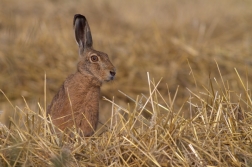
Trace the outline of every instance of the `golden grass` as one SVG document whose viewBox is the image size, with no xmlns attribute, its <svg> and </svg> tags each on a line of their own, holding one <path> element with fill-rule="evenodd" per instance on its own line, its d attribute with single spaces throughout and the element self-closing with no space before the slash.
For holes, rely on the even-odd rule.
<svg viewBox="0 0 252 167">
<path fill-rule="evenodd" d="M 191 95 L 184 107 L 192 114 L 188 119 L 181 113 L 183 105 L 179 110 L 174 110 L 174 95 L 170 94 L 166 101 L 158 90 L 159 82 L 155 85 L 149 78 L 149 96 L 144 96 L 135 100 L 135 108 L 131 109 L 125 108 L 106 98 L 104 99 L 112 103 L 112 116 L 105 131 L 101 133 L 99 128 L 93 137 L 82 138 L 73 130 L 75 136 L 59 135 L 55 135 L 54 131 L 55 127 L 44 116 L 44 110 L 41 106 L 39 112 L 32 111 L 28 105 L 22 109 L 15 107 L 12 109 L 16 110 L 15 116 L 20 118 L 18 122 L 12 120 L 8 128 L 3 125 L 1 127 L 1 155 L 0 166 L 238 166 L 251 166 L 252 151 L 251 144 L 252 105 L 251 92 L 244 87 L 244 95 L 239 97 L 239 101 L 231 101 L 230 96 L 236 90 L 228 90 L 227 85 L 223 85 L 227 89 L 217 89 L 213 86 L 220 84 L 217 80 L 210 83 L 209 88 L 206 88 L 204 92 L 194 92 L 188 90 Z M 152 114 L 150 119 L 144 118 L 141 114 L 144 109 Z M 157 99 L 163 99 L 166 105 L 162 105 Z M 242 80 L 238 80 L 244 86 L 245 84 Z M 246 107 L 241 108 L 241 105 Z"/>
<path fill-rule="evenodd" d="M 251 1 L 238 1 L 232 0 L 214 1 L 189 1 L 161 0 L 154 3 L 150 0 L 142 1 L 138 0 L 121 2 L 117 1 L 56 1 L 44 0 L 30 1 L 0 0 L 0 88 L 10 100 L 10 104 L 2 92 L 0 96 L 0 112 L 7 126 L 1 124 L 0 137 L 0 166 L 59 166 L 63 165 L 72 166 L 172 166 L 251 166 L 251 112 L 252 52 L 251 48 L 252 44 L 252 19 Z M 101 100 L 101 107 L 100 122 L 105 125 L 91 138 L 81 138 L 77 135 L 71 141 L 67 136 L 57 137 L 51 131 L 52 125 L 45 119 L 44 110 L 66 77 L 75 71 L 78 55 L 78 49 L 74 39 L 72 27 L 72 18 L 75 13 L 81 13 L 87 16 L 93 35 L 95 48 L 108 53 L 111 60 L 117 69 L 116 80 L 103 86 L 102 93 L 106 100 Z M 13 115 L 11 122 L 5 121 L 9 115 Z M 149 79 L 146 75 L 147 70 L 152 75 Z M 161 78 L 162 82 L 154 83 Z M 108 103 L 114 98 L 114 102 Z"/>
</svg>

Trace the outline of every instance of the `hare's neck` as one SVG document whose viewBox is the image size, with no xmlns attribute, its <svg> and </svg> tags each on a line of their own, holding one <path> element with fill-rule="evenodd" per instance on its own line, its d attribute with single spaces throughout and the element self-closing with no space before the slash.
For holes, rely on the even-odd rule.
<svg viewBox="0 0 252 167">
<path fill-rule="evenodd" d="M 75 74 L 70 75 L 66 80 L 64 84 L 65 89 L 67 89 L 66 91 L 69 93 L 70 97 L 75 97 L 78 99 L 75 101 L 83 100 L 87 97 L 85 96 L 90 96 L 90 94 L 96 94 L 97 98 L 99 99 L 100 90 L 101 84 L 98 80 L 89 76 L 86 76 L 79 73 L 75 73 Z"/>
<path fill-rule="evenodd" d="M 79 89 L 86 89 L 84 90 L 93 89 L 100 90 L 101 85 L 102 87 L 102 82 L 101 82 L 95 77 L 91 75 L 87 74 L 81 74 L 83 73 L 76 72 L 76 73 L 69 76 L 69 81 L 72 83 L 68 83 L 75 87 Z"/>
<path fill-rule="evenodd" d="M 97 78 L 93 76 L 93 75 L 88 72 L 85 73 L 77 71 L 74 75 L 76 78 L 83 81 L 82 83 L 84 83 L 93 87 L 97 86 L 100 87 L 102 86 L 102 82 Z"/>
</svg>

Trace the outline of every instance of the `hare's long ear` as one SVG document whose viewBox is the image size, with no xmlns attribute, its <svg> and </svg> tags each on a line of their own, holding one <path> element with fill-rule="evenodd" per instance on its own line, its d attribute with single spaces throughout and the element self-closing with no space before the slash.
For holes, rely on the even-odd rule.
<svg viewBox="0 0 252 167">
<path fill-rule="evenodd" d="M 93 45 L 91 31 L 89 27 L 88 23 L 85 17 L 86 16 L 84 16 L 80 14 L 76 14 L 74 17 L 73 24 L 75 32 L 75 34 L 76 42 L 77 42 L 79 46 L 80 52 L 81 54 L 84 50 L 88 48 L 92 48 L 92 43 Z"/>
</svg>

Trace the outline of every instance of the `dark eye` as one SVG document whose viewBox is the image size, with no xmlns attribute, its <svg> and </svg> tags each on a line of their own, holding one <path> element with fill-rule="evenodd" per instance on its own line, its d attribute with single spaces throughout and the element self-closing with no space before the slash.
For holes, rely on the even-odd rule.
<svg viewBox="0 0 252 167">
<path fill-rule="evenodd" d="M 97 62 L 98 60 L 98 56 L 94 55 L 92 56 L 91 57 L 91 61 L 93 62 Z"/>
</svg>

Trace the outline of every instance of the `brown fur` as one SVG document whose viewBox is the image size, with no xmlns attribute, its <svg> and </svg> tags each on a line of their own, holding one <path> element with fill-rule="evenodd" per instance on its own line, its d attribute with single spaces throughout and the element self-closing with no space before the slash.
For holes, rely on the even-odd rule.
<svg viewBox="0 0 252 167">
<path fill-rule="evenodd" d="M 79 49 L 80 57 L 79 62 L 77 66 L 77 71 L 75 74 L 71 74 L 65 81 L 61 87 L 59 91 L 54 97 L 51 103 L 48 107 L 47 113 L 51 116 L 54 125 L 56 125 L 59 129 L 64 130 L 73 127 L 73 125 L 76 125 L 77 130 L 81 130 L 84 134 L 84 136 L 91 136 L 94 132 L 95 128 L 96 129 L 99 117 L 99 106 L 100 88 L 103 82 L 113 80 L 115 75 L 115 68 L 110 61 L 107 54 L 97 51 L 92 48 L 92 39 L 91 32 L 89 28 L 88 23 L 85 17 L 81 15 L 77 14 L 74 18 L 74 22 L 75 34 L 76 40 L 79 45 Z M 94 60 L 91 58 L 99 58 Z"/>
</svg>

